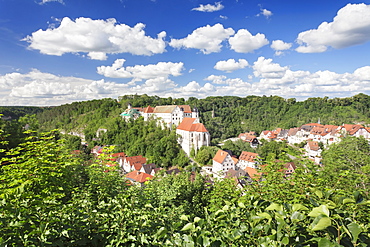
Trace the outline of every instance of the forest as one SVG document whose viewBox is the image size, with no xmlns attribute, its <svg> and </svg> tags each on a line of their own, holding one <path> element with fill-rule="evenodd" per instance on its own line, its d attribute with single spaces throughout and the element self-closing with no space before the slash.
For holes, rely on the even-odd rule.
<svg viewBox="0 0 370 247">
<path fill-rule="evenodd" d="M 176 134 L 172 131 L 158 127 L 155 122 L 133 121 L 123 121 L 119 116 L 129 103 L 135 106 L 174 104 L 188 104 L 199 109 L 202 121 L 215 139 L 214 145 L 201 149 L 194 157 L 200 163 L 205 165 L 216 150 L 218 142 L 229 137 L 234 137 L 241 132 L 300 126 L 304 123 L 320 121 L 325 124 L 360 123 L 365 125 L 369 123 L 369 111 L 370 97 L 362 94 L 342 99 L 314 98 L 302 102 L 278 97 L 209 97 L 205 99 L 190 98 L 186 100 L 143 95 L 122 96 L 118 100 L 108 99 L 74 103 L 52 108 L 45 108 L 38 112 L 24 112 L 12 120 L 0 119 L 0 246 L 344 246 L 370 246 L 370 202 L 369 197 L 370 175 L 370 149 L 368 141 L 363 138 L 346 137 L 340 143 L 332 145 L 322 153 L 323 163 L 320 167 L 300 155 L 299 148 L 290 146 L 283 142 L 264 143 L 258 150 L 264 164 L 262 177 L 255 178 L 242 188 L 237 188 L 234 179 L 214 180 L 199 173 L 176 143 Z M 63 134 L 57 128 L 66 132 L 74 131 L 84 134 L 89 147 L 100 144 L 112 145 L 111 152 L 124 152 L 129 155 L 144 155 L 150 161 L 164 167 L 177 166 L 182 172 L 177 175 L 162 174 L 140 186 L 131 185 L 121 176 L 117 166 L 107 166 L 110 157 L 108 152 L 97 159 L 90 156 L 88 148 L 80 154 L 71 153 L 76 149 L 82 149 L 80 138 Z M 297 170 L 288 178 L 282 175 L 282 162 L 288 161 L 295 155 Z M 248 149 L 242 142 L 225 142 L 226 148 L 238 152 Z M 108 131 L 97 138 L 96 130 L 104 128 Z"/>
<path fill-rule="evenodd" d="M 134 107 L 141 107 L 176 104 L 178 105 L 189 104 L 192 108 L 197 107 L 200 114 L 201 121 L 209 131 L 215 144 L 222 140 L 237 136 L 240 132 L 253 131 L 259 133 L 264 130 L 271 130 L 279 127 L 285 129 L 300 126 L 307 123 L 319 121 L 324 124 L 340 125 L 344 123 L 351 124 L 357 123 L 370 124 L 370 96 L 363 94 L 359 94 L 352 97 L 344 98 L 309 98 L 304 101 L 297 101 L 293 98 L 287 99 L 277 96 L 249 96 L 245 97 L 227 96 L 208 97 L 204 99 L 199 99 L 192 97 L 186 100 L 182 98 L 161 98 L 157 96 L 139 95 L 130 95 L 122 96 L 117 100 L 107 99 L 73 103 L 51 108 L 46 108 L 41 112 L 37 116 L 41 129 L 46 131 L 52 129 L 59 128 L 67 131 L 75 130 L 84 132 L 88 139 L 94 136 L 98 128 L 107 128 L 127 107 L 129 103 Z"/>
</svg>

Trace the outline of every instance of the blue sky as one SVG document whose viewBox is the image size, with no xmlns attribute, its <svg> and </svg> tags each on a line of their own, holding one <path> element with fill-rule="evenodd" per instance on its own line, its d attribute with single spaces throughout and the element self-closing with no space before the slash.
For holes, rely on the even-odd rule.
<svg viewBox="0 0 370 247">
<path fill-rule="evenodd" d="M 144 94 L 180 98 L 232 95 L 244 97 L 250 95 L 274 95 L 301 100 L 311 97 L 346 97 L 361 93 L 370 94 L 370 1 L 282 1 L 230 0 L 226 1 L 170 0 L 97 0 L 91 1 L 73 0 L 0 0 L 0 105 L 57 105 L 78 101 L 120 96 L 127 94 Z"/>
</svg>

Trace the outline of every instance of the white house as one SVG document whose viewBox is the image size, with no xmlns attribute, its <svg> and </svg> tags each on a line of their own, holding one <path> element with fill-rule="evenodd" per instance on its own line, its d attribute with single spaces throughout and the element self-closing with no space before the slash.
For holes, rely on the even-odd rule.
<svg viewBox="0 0 370 247">
<path fill-rule="evenodd" d="M 321 153 L 322 151 L 317 141 L 308 141 L 304 148 L 305 148 L 307 156 L 315 161 L 315 163 L 319 164 L 321 160 Z"/>
<path fill-rule="evenodd" d="M 243 170 L 247 167 L 256 168 L 257 168 L 257 162 L 256 158 L 258 155 L 259 154 L 255 153 L 243 151 L 239 157 L 239 162 L 238 160 L 237 167 L 238 167 Z"/>
<path fill-rule="evenodd" d="M 143 165 L 146 164 L 146 158 L 140 155 L 139 156 L 123 157 L 122 158 L 118 160 L 119 166 L 127 173 L 135 170 L 140 171 Z"/>
<path fill-rule="evenodd" d="M 224 175 L 224 173 L 230 169 L 234 169 L 235 170 L 238 159 L 231 157 L 231 155 L 227 152 L 223 150 L 218 150 L 218 151 L 214 157 L 213 159 L 212 172 L 216 174 Z"/>
<path fill-rule="evenodd" d="M 210 135 L 208 131 L 202 123 L 199 123 L 199 119 L 197 118 L 184 118 L 177 128 L 176 133 L 180 136 L 178 140 L 183 150 L 189 155 L 192 148 L 196 150 L 200 149 L 200 147 L 205 146 L 209 146 L 210 144 Z"/>
</svg>

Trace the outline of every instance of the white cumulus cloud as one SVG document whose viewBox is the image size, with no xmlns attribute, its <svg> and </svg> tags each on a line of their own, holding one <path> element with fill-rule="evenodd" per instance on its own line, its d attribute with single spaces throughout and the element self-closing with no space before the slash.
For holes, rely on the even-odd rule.
<svg viewBox="0 0 370 247">
<path fill-rule="evenodd" d="M 167 62 L 160 62 L 156 64 L 143 65 L 139 65 L 123 67 L 125 59 L 118 59 L 110 66 L 101 66 L 97 68 L 97 73 L 106 76 L 104 77 L 117 78 L 133 78 L 137 80 L 146 79 L 154 79 L 158 77 L 162 77 L 166 78 L 171 75 L 172 76 L 177 76 L 181 75 L 181 72 L 184 68 L 184 64 L 181 62 L 177 63 Z"/>
<path fill-rule="evenodd" d="M 129 53 L 136 55 L 151 55 L 165 52 L 166 45 L 164 39 L 167 34 L 163 31 L 158 34 L 156 39 L 146 36 L 144 31 L 145 25 L 141 23 L 136 24 L 133 28 L 124 24 L 118 24 L 115 19 L 99 20 L 93 20 L 89 18 L 78 18 L 74 21 L 65 16 L 58 27 L 51 26 L 46 30 L 39 30 L 22 39 L 30 44 L 28 48 L 38 50 L 43 54 L 60 56 L 66 53 L 80 53 L 78 52 L 88 53 L 88 56 L 92 59 L 104 60 L 107 58 L 106 54 Z"/>
<path fill-rule="evenodd" d="M 220 3 L 222 2 L 215 2 L 215 4 L 214 5 L 210 4 L 205 4 L 207 5 L 200 4 L 200 6 L 196 8 L 191 9 L 195 11 L 208 12 L 213 12 L 218 11 L 224 8 L 224 6 Z"/>
<path fill-rule="evenodd" d="M 245 29 L 240 29 L 234 36 L 229 38 L 229 43 L 231 47 L 231 49 L 239 53 L 248 53 L 258 49 L 268 44 L 269 42 L 266 38 L 264 34 L 258 33 L 254 36 L 247 30 Z"/>
<path fill-rule="evenodd" d="M 360 44 L 370 41 L 370 5 L 363 4 L 348 4 L 338 11 L 332 22 L 324 22 L 320 24 L 318 28 L 299 33 L 297 39 L 297 43 L 301 45 L 295 51 L 302 53 L 313 53 L 326 51 L 328 47 L 332 47 L 338 49 Z"/>
<path fill-rule="evenodd" d="M 227 77 L 223 75 L 211 75 L 207 77 L 203 80 L 210 81 L 212 81 L 213 84 L 225 84 L 225 79 L 226 81 Z"/>
<path fill-rule="evenodd" d="M 215 52 L 220 52 L 222 45 L 221 43 L 235 33 L 232 28 L 224 28 L 222 24 L 217 23 L 213 26 L 208 25 L 203 27 L 198 28 L 195 30 L 185 38 L 181 39 L 171 39 L 169 45 L 175 48 L 192 48 L 201 50 L 205 54 L 209 54 Z"/>
<path fill-rule="evenodd" d="M 235 70 L 242 69 L 248 66 L 249 65 L 247 60 L 243 59 L 238 59 L 240 60 L 236 61 L 233 59 L 227 59 L 229 60 L 218 61 L 214 67 L 216 69 L 222 71 L 231 72 Z"/>
<path fill-rule="evenodd" d="M 263 57 L 259 57 L 257 61 L 253 63 L 255 64 L 253 66 L 254 71 L 254 75 L 257 77 L 272 78 L 281 78 L 285 73 L 288 69 L 287 65 L 283 67 L 276 63 L 272 63 L 272 59 L 266 59 Z"/>
<path fill-rule="evenodd" d="M 275 55 L 279 55 L 283 54 L 283 51 L 286 50 L 290 49 L 292 46 L 292 44 L 291 43 L 287 43 L 281 40 L 274 40 L 273 42 L 272 40 L 271 48 L 275 50 Z"/>
</svg>

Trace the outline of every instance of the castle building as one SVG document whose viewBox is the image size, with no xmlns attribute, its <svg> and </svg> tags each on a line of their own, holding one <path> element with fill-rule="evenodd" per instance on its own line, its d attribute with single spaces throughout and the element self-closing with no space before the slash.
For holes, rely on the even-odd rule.
<svg viewBox="0 0 370 247">
<path fill-rule="evenodd" d="M 174 125 L 178 126 L 182 121 L 185 118 L 198 118 L 199 116 L 198 109 L 194 107 L 193 111 L 189 105 L 188 105 L 166 105 L 164 106 L 148 107 L 144 109 L 144 111 L 142 114 L 143 118 L 144 116 L 144 121 L 148 121 L 150 119 L 156 119 L 160 121 L 161 121 L 162 125 L 166 127 L 171 128 L 173 124 Z"/>
</svg>

